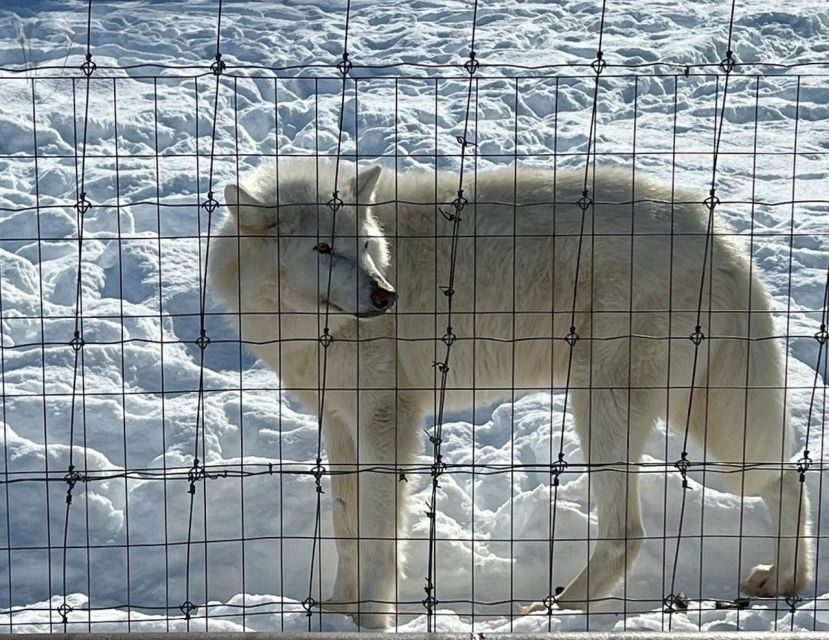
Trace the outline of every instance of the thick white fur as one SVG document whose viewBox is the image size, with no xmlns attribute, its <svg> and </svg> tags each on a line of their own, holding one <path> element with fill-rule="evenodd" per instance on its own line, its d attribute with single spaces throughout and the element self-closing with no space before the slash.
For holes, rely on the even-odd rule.
<svg viewBox="0 0 829 640">
<path fill-rule="evenodd" d="M 230 210 L 212 240 L 209 265 L 214 292 L 237 317 L 242 338 L 255 344 L 250 348 L 312 412 L 318 412 L 321 375 L 318 336 L 323 332 L 325 300 L 331 300 L 329 323 L 335 340 L 328 350 L 323 432 L 330 471 L 355 471 L 355 465 L 408 465 L 422 448 L 427 417 L 436 411 L 434 360 L 442 358 L 448 299 L 437 288 L 447 283 L 452 228 L 433 203 L 450 203 L 457 195 L 457 174 L 382 172 L 377 168 L 340 167 L 339 196 L 346 204 L 337 211 L 333 242 L 335 261 L 313 249 L 320 242 L 332 242 L 332 212 L 309 203 L 328 200 L 335 182 L 330 164 L 283 160 L 278 167 L 261 168 L 225 191 Z M 590 188 L 596 207 L 587 211 L 581 248 L 571 376 L 570 404 L 586 460 L 607 465 L 638 461 L 656 421 L 665 420 L 681 437 L 686 427 L 694 353 L 690 335 L 695 330 L 708 211 L 701 203 L 706 193 L 675 192 L 615 169 L 599 169 Z M 470 409 L 473 401 L 482 404 L 565 383 L 570 347 L 562 339 L 570 330 L 581 218 L 582 174 L 509 167 L 466 176 L 463 187 L 470 204 L 462 211 L 454 286 L 453 331 L 459 337 L 451 352 L 446 409 Z M 784 377 L 778 340 L 745 341 L 774 335 L 768 294 L 743 254 L 726 236 L 714 234 L 707 263 L 700 328 L 706 338 L 700 346 L 689 430 L 710 458 L 727 462 L 778 463 L 790 460 L 792 433 L 783 406 Z M 386 627 L 395 602 L 398 552 L 394 538 L 406 528 L 406 486 L 394 473 L 333 474 L 333 517 L 339 557 L 331 608 L 350 609 L 363 627 Z M 561 607 L 586 608 L 586 601 L 608 595 L 635 557 L 643 536 L 638 474 L 609 469 L 595 472 L 591 485 L 598 518 L 598 538 L 588 565 L 557 598 Z M 808 499 L 795 471 L 781 472 L 768 467 L 727 475 L 735 492 L 763 496 L 780 541 L 769 564 L 756 567 L 744 583 L 746 593 L 764 596 L 798 593 L 810 578 Z M 369 312 L 372 282 L 396 290 L 400 298 L 391 313 L 358 320 L 354 314 Z"/>
</svg>

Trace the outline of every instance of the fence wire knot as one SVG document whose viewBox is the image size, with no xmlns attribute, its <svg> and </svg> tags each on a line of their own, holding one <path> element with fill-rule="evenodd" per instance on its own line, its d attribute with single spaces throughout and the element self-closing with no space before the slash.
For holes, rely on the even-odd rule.
<svg viewBox="0 0 829 640">
<path fill-rule="evenodd" d="M 445 219 L 450 222 L 461 221 L 460 213 L 468 203 L 468 201 L 463 195 L 463 191 L 459 190 L 456 198 L 450 203 L 454 210 L 455 211 L 448 211 L 440 207 L 438 209 Z M 458 141 L 463 140 L 459 136 Z"/>
<path fill-rule="evenodd" d="M 466 137 L 458 135 L 456 138 L 457 142 L 465 149 L 468 146 L 477 147 L 477 143 L 469 141 Z"/>
<path fill-rule="evenodd" d="M 195 486 L 196 482 L 205 478 L 206 478 L 205 469 L 201 466 L 198 458 L 195 457 L 192 468 L 188 472 L 187 476 L 189 483 L 188 494 L 194 495 L 196 491 Z"/>
<path fill-rule="evenodd" d="M 216 76 L 220 76 L 227 68 L 226 63 L 222 59 L 222 54 L 217 51 L 214 61 L 210 67 L 211 72 Z"/>
<path fill-rule="evenodd" d="M 683 592 L 676 594 L 670 594 L 662 601 L 665 606 L 664 613 L 672 613 L 678 611 L 687 611 L 689 604 L 689 600 Z"/>
<path fill-rule="evenodd" d="M 310 472 L 313 476 L 315 480 L 316 490 L 317 493 L 322 494 L 324 493 L 321 482 L 323 476 L 325 475 L 326 471 L 325 467 L 321 464 L 322 460 L 318 458 L 315 465 L 310 469 Z"/>
<path fill-rule="evenodd" d="M 556 586 L 554 594 L 547 595 L 542 601 L 542 603 L 547 610 L 548 614 L 552 614 L 553 607 L 558 604 L 558 596 L 564 591 L 564 587 L 560 586 Z"/>
<path fill-rule="evenodd" d="M 709 192 L 709 196 L 702 203 L 712 212 L 720 203 L 720 199 L 716 195 L 716 190 L 712 188 Z"/>
<path fill-rule="evenodd" d="M 80 335 L 80 330 L 75 330 L 73 337 L 68 343 L 71 347 L 76 353 L 82 349 L 85 344 L 84 338 Z"/>
<path fill-rule="evenodd" d="M 451 287 L 447 285 L 448 286 L 440 286 L 439 288 L 444 295 L 451 298 L 454 295 L 455 291 Z"/>
<path fill-rule="evenodd" d="M 463 190 L 459 190 L 456 198 L 452 202 L 452 206 L 454 207 L 456 214 L 459 214 L 468 203 L 468 200 L 464 196 Z"/>
<path fill-rule="evenodd" d="M 800 482 L 805 482 L 805 474 L 809 469 L 814 461 L 809 457 L 810 451 L 804 448 L 803 455 L 797 462 L 797 470 L 799 474 L 799 478 Z"/>
<path fill-rule="evenodd" d="M 76 484 L 85 480 L 85 476 L 79 472 L 75 470 L 74 465 L 69 465 L 68 472 L 64 477 L 64 481 L 67 485 L 66 503 L 67 505 L 72 503 L 72 493 Z"/>
<path fill-rule="evenodd" d="M 451 328 L 448 328 L 446 334 L 442 337 L 442 341 L 447 347 L 451 347 L 455 341 L 457 336 L 454 333 Z"/>
<path fill-rule="evenodd" d="M 733 50 L 726 50 L 726 56 L 720 63 L 720 68 L 727 74 L 731 73 L 737 63 L 733 57 Z"/>
<path fill-rule="evenodd" d="M 80 193 L 80 196 L 74 206 L 76 210 L 80 215 L 84 215 L 92 206 L 90 201 L 86 197 L 86 191 Z"/>
<path fill-rule="evenodd" d="M 687 452 L 682 451 L 680 460 L 677 461 L 674 466 L 680 472 L 682 480 L 682 486 L 684 490 L 689 488 L 687 476 L 687 473 L 690 468 L 691 464 L 687 457 Z"/>
<path fill-rule="evenodd" d="M 694 332 L 690 334 L 689 338 L 694 345 L 698 346 L 704 341 L 705 337 L 704 333 L 701 330 L 701 326 L 696 324 Z"/>
<path fill-rule="evenodd" d="M 218 201 L 214 198 L 214 194 L 212 190 L 208 191 L 207 198 L 202 204 L 202 207 L 210 214 L 217 209 L 219 205 Z"/>
<path fill-rule="evenodd" d="M 348 51 L 344 51 L 341 59 L 336 66 L 339 72 L 344 76 L 345 76 L 350 72 L 353 67 L 353 63 L 350 61 Z"/>
<path fill-rule="evenodd" d="M 814 337 L 820 345 L 824 345 L 829 338 L 829 334 L 826 329 L 826 325 L 821 323 L 820 329 L 814 336 Z"/>
<path fill-rule="evenodd" d="M 460 221 L 460 219 L 454 212 L 446 210 L 441 207 L 437 208 L 444 218 L 449 222 L 454 222 L 456 218 Z"/>
<path fill-rule="evenodd" d="M 572 348 L 577 343 L 580 338 L 579 334 L 576 331 L 576 327 L 571 325 L 570 331 L 564 338 L 565 342 Z"/>
<path fill-rule="evenodd" d="M 596 74 L 598 76 L 606 69 L 607 65 L 606 61 L 603 58 L 603 51 L 597 51 L 596 59 L 592 61 L 590 65 L 593 70 Z"/>
<path fill-rule="evenodd" d="M 444 361 L 433 361 L 433 366 L 438 369 L 441 373 L 445 374 L 449 372 L 449 365 Z"/>
<path fill-rule="evenodd" d="M 437 599 L 433 596 L 434 586 L 431 578 L 427 577 L 426 580 L 426 584 L 424 587 L 424 592 L 426 593 L 426 597 L 422 601 L 423 606 L 431 613 L 432 609 L 436 607 L 438 603 Z"/>
<path fill-rule="evenodd" d="M 331 345 L 334 340 L 333 336 L 330 332 L 328 328 L 325 328 L 323 332 L 318 339 L 321 346 L 326 349 Z"/>
<path fill-rule="evenodd" d="M 188 600 L 179 606 L 180 611 L 184 614 L 186 620 L 189 620 L 193 612 L 197 611 L 198 607 L 193 603 Z"/>
<path fill-rule="evenodd" d="M 65 625 L 68 621 L 68 614 L 75 610 L 65 602 L 55 609 L 59 614 L 61 616 L 62 622 Z"/>
<path fill-rule="evenodd" d="M 195 343 L 203 352 L 211 342 L 210 338 L 206 334 L 206 332 L 203 328 L 200 332 L 200 336 L 195 340 Z"/>
<path fill-rule="evenodd" d="M 344 204 L 343 200 L 338 196 L 338 190 L 332 191 L 332 197 L 326 204 L 333 213 L 336 213 Z"/>
<path fill-rule="evenodd" d="M 576 203 L 583 212 L 587 210 L 593 204 L 593 200 L 589 196 L 587 189 L 582 192 L 582 197 Z"/>
<path fill-rule="evenodd" d="M 85 76 L 89 77 L 96 71 L 97 67 L 96 63 L 92 59 L 92 53 L 86 53 L 85 60 L 80 67 Z"/>
<path fill-rule="evenodd" d="M 803 602 L 803 600 L 800 596 L 796 595 L 788 595 L 783 599 L 789 607 L 791 613 L 795 613 L 799 603 Z"/>
<path fill-rule="evenodd" d="M 561 474 L 563 473 L 568 466 L 567 462 L 564 459 L 564 454 L 559 452 L 557 461 L 551 464 L 551 473 L 553 478 L 552 482 L 553 486 L 559 486 L 559 482 Z"/>
<path fill-rule="evenodd" d="M 318 606 L 317 600 L 310 596 L 301 602 L 303 608 L 306 612 L 306 616 L 309 617 L 312 615 L 312 608 Z"/>
<path fill-rule="evenodd" d="M 476 53 L 473 49 L 469 54 L 469 58 L 463 65 L 466 71 L 472 76 L 480 68 L 480 64 L 476 57 Z"/>
</svg>

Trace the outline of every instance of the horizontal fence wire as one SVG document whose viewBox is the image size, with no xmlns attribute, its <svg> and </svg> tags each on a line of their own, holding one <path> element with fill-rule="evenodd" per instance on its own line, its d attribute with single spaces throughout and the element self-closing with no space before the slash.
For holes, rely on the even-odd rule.
<svg viewBox="0 0 829 640">
<path fill-rule="evenodd" d="M 114 64 L 96 61 L 93 0 L 86 0 L 83 63 L 0 66 L 0 85 L 27 94 L 19 106 L 31 121 L 32 150 L 1 154 L 31 191 L 0 205 L 0 250 L 32 256 L 41 266 L 51 245 L 68 257 L 66 275 L 56 283 L 32 275 L 37 305 L 0 294 L 0 391 L 2 397 L 5 588 L 0 629 L 10 631 L 182 631 L 363 629 L 412 624 L 431 633 L 454 629 L 518 631 L 528 615 L 534 631 L 648 628 L 674 632 L 727 611 L 729 629 L 756 629 L 753 613 L 773 630 L 824 629 L 821 579 L 822 513 L 829 293 L 829 265 L 818 295 L 796 302 L 794 242 L 809 242 L 824 274 L 829 198 L 797 188 L 798 178 L 828 154 L 806 139 L 802 92 L 826 85 L 829 61 L 739 60 L 732 49 L 740 3 L 732 1 L 719 63 L 625 62 L 607 54 L 606 18 L 617 3 L 599 2 L 595 57 L 577 63 L 503 64 L 481 46 L 477 0 L 469 1 L 467 21 L 455 29 L 458 62 L 352 59 L 348 42 L 358 4 L 330 17 L 344 24 L 331 61 L 280 65 L 247 64 L 223 51 L 233 32 L 222 28 L 223 0 L 216 0 L 215 45 L 203 62 Z M 280 229 L 293 211 L 315 212 L 314 224 L 275 243 L 276 264 L 302 240 L 314 245 L 316 309 L 290 308 L 290 287 L 277 275 L 274 309 L 243 311 L 246 282 L 237 268 L 236 311 L 223 310 L 212 300 L 218 245 L 230 239 L 240 265 L 246 248 L 275 234 L 245 226 L 241 190 L 232 202 L 218 187 L 242 183 L 256 164 L 266 169 L 276 188 L 257 209 Z M 391 332 L 379 334 L 336 305 L 335 247 L 384 240 L 393 233 L 394 243 L 430 241 L 435 253 L 432 300 L 421 308 L 407 308 L 405 288 L 394 291 Z M 673 253 L 689 242 L 703 242 L 692 299 L 636 308 L 635 243 L 657 239 L 670 244 L 670 284 L 679 271 Z M 535 305 L 519 304 L 521 243 L 550 239 L 552 269 L 559 251 L 574 252 L 574 272 L 562 274 L 567 296 Z M 712 394 L 743 390 L 740 457 L 714 458 L 693 439 L 708 443 Z M 632 398 L 656 393 L 682 419 L 672 440 L 664 431 L 662 460 L 640 456 L 632 425 L 641 419 Z M 628 242 L 630 267 L 617 286 L 627 290 L 627 307 L 596 311 L 594 266 L 603 240 Z M 281 92 L 286 83 L 306 83 L 315 131 L 307 153 L 280 148 Z M 748 458 L 750 398 L 760 393 L 781 398 L 780 453 L 774 461 Z M 758 142 L 762 89 L 794 91 L 791 148 L 764 149 Z M 713 302 L 719 242 L 747 243 L 748 301 Z M 402 82 L 428 87 L 434 137 L 408 150 L 400 149 Z M 254 152 L 240 133 L 240 86 L 247 82 L 271 89 L 269 142 Z M 520 102 L 539 81 L 556 87 L 540 118 L 554 118 L 554 139 L 520 151 L 527 121 Z M 160 104 L 171 92 L 193 106 L 193 145 L 171 151 L 160 135 Z M 796 510 L 763 495 L 778 530 L 761 532 L 748 521 L 749 478 L 771 473 L 782 494 L 797 495 Z M 679 133 L 680 90 L 714 87 L 709 112 L 694 125 L 712 127 L 710 148 Z M 537 400 L 547 459 L 524 461 L 516 443 L 519 399 L 529 394 Z M 756 256 L 786 244 L 781 299 L 755 310 Z M 486 309 L 482 246 L 499 240 L 508 243 L 511 289 Z M 641 123 L 648 113 L 642 97 L 647 80 L 665 82 L 661 114 L 672 126 L 670 149 L 652 148 Z M 364 148 L 360 108 L 372 110 L 383 89 L 394 135 L 393 154 Z M 604 210 L 651 211 L 661 207 L 672 214 L 668 230 L 618 229 L 600 228 Z M 603 458 L 592 445 L 603 438 L 600 397 L 623 397 L 621 450 Z M 71 119 L 72 148 L 44 147 L 38 124 L 48 112 L 41 86 Z M 739 577 L 734 585 L 705 583 L 704 548 L 720 543 L 736 550 Z M 772 572 L 749 596 L 740 591 L 753 545 L 774 546 L 775 566 L 793 565 L 792 575 Z M 706 495 L 736 478 L 739 528 L 727 531 L 705 513 Z M 669 370 L 660 384 L 633 383 L 633 348 L 666 349 Z M 721 384 L 707 369 L 717 347 L 745 349 L 745 381 Z M 753 380 L 752 354 L 772 344 L 784 346 L 782 384 Z M 151 114 L 150 146 L 125 145 L 136 83 Z M 549 383 L 521 384 L 521 357 L 527 347 L 550 350 Z M 622 86 L 632 114 L 632 138 L 601 137 L 616 126 L 606 97 Z M 101 504 L 119 483 L 124 535 L 96 530 Z M 508 384 L 491 384 L 477 362 L 480 350 L 504 345 Z M 606 163 L 632 173 L 630 197 L 607 199 L 599 183 Z M 106 249 L 114 253 L 106 268 L 117 270 L 117 309 L 91 294 L 104 273 L 96 262 Z M 791 169 L 790 190 L 762 190 L 759 164 L 780 159 Z M 519 194 L 519 165 L 545 168 L 551 194 Z M 638 524 L 640 478 L 663 511 L 662 529 Z M 286 384 L 287 351 L 307 347 L 311 383 Z M 301 199 L 281 201 L 292 162 L 312 157 Z M 394 228 L 356 229 L 347 225 L 368 207 L 394 211 Z M 131 247 L 153 252 L 151 282 L 127 282 Z M 646 598 L 633 576 L 638 562 L 661 563 L 659 594 Z M 392 345 L 395 373 L 379 383 L 361 384 L 379 350 Z M 489 197 L 485 166 L 509 166 L 512 199 Z M 520 508 L 539 511 L 533 529 L 519 519 L 517 489 L 529 480 L 548 492 Z M 486 127 L 489 82 L 502 98 L 506 136 L 499 137 Z M 625 352 L 626 383 L 605 383 L 599 353 Z M 222 459 L 220 413 L 236 413 L 237 455 Z M 41 541 L 21 541 L 17 514 L 35 510 L 46 533 Z M 377 163 L 393 176 L 394 188 L 366 197 L 360 189 Z M 430 369 L 405 378 L 404 348 L 428 346 Z M 638 192 L 637 176 L 652 168 L 671 183 L 670 195 Z M 399 192 L 406 166 L 430 171 L 417 200 Z M 503 480 L 508 489 L 507 510 L 478 509 L 474 502 Z M 277 351 L 279 383 L 261 373 L 247 349 Z M 403 207 L 433 212 L 432 233 L 406 230 Z M 404 425 L 412 393 L 430 398 L 427 423 Z M 389 412 L 396 435 L 380 447 L 366 424 Z M 134 195 L 132 171 L 143 161 L 153 174 L 153 194 Z M 493 428 L 508 415 L 509 459 L 493 455 Z M 749 96 L 753 120 L 737 128 L 728 116 L 733 100 Z M 674 222 L 693 207 L 706 209 L 704 231 L 681 229 Z M 0 285 L 14 286 L 27 277 L 13 260 L 0 261 Z M 161 177 L 171 161 L 197 188 L 171 189 Z M 534 232 L 520 222 L 541 207 L 550 212 L 553 227 Z M 509 412 L 486 412 L 488 428 L 475 423 L 490 394 L 509 402 Z M 132 286 L 157 289 L 151 312 L 129 300 Z M 511 210 L 510 224 L 496 232 L 478 228 L 493 211 Z M 43 432 L 23 439 L 10 427 L 37 413 Z M 406 428 L 419 433 L 420 455 L 398 456 Z M 63 190 L 50 184 L 50 171 L 63 165 L 72 169 L 74 182 Z M 278 405 L 276 424 L 250 437 L 267 403 Z M 735 187 L 732 163 L 750 163 L 750 192 Z M 576 195 L 563 202 L 557 190 L 565 170 L 577 176 Z M 393 511 L 378 525 L 367 500 L 382 494 Z M 164 290 L 189 291 L 198 300 L 189 306 L 165 304 Z M 507 568 L 493 576 L 477 557 L 496 549 Z M 717 318 L 745 317 L 745 333 L 716 331 Z M 395 254 L 371 282 L 378 289 L 401 268 Z M 269 340 L 245 337 L 245 323 L 270 322 Z M 654 315 L 669 317 L 662 334 L 633 328 Z M 688 377 L 672 373 L 672 352 L 690 353 Z M 177 251 L 188 251 L 191 274 L 164 265 Z M 20 588 L 18 575 L 43 571 L 40 589 Z M 403 542 L 421 575 L 400 575 Z M 152 461 L 130 448 L 142 437 L 160 451 Z M 124 462 L 120 466 L 92 452 L 99 439 Z M 628 331 L 596 332 L 603 321 L 621 316 Z M 505 317 L 509 335 L 487 335 L 486 322 Z M 560 150 L 559 134 L 577 129 L 584 141 Z M 293 429 L 314 411 L 311 444 Z M 744 223 L 732 231 L 718 222 L 729 207 Z M 132 498 L 137 491 L 154 491 L 153 514 Z M 788 455 L 784 435 L 796 423 L 798 454 Z M 113 352 L 118 381 L 96 373 Z M 22 384 L 17 368 L 29 358 L 38 374 Z M 240 574 L 235 595 L 225 587 L 228 562 Z M 114 174 L 114 192 L 94 179 L 103 166 Z M 453 409 L 458 403 L 474 417 L 465 433 Z M 546 327 L 521 336 L 520 322 L 545 319 Z M 148 415 L 140 426 L 128 423 L 130 402 Z M 562 90 L 566 83 L 580 83 L 585 93 L 575 102 Z M 357 424 L 343 424 L 343 402 L 354 402 Z M 782 224 L 758 226 L 761 217 L 789 212 Z M 428 328 L 415 336 L 397 332 L 408 321 Z M 794 359 L 808 360 L 808 376 L 793 377 Z M 460 483 L 470 483 L 472 505 L 460 505 Z M 606 589 L 603 573 L 619 569 L 621 582 Z M 472 513 L 465 531 L 453 519 L 466 508 Z M 570 568 L 576 555 L 588 565 L 575 579 Z M 603 521 L 616 500 L 624 504 L 610 525 Z M 157 554 L 149 589 L 145 554 Z M 217 223 L 221 215 L 237 216 L 231 232 Z M 331 433 L 345 427 L 355 431 L 346 444 Z M 121 405 L 102 420 L 99 401 Z M 339 377 L 345 352 L 355 376 Z M 153 368 L 152 383 L 138 382 L 141 367 Z M 135 228 L 137 215 L 149 215 L 155 226 Z M 563 357 L 564 374 L 554 379 L 555 357 Z M 573 496 L 576 484 L 585 485 L 583 505 Z M 574 503 L 584 513 L 582 527 L 574 519 Z M 470 546 L 468 571 L 459 549 Z M 439 195 L 438 174 L 450 185 Z M 391 578 L 375 566 L 394 566 Z M 44 293 L 53 286 L 62 304 Z M 579 430 L 581 451 L 570 446 Z"/>
<path fill-rule="evenodd" d="M 102 72 L 95 77 L 108 78 L 102 73 L 107 71 L 130 72 L 130 77 L 141 78 L 197 77 L 213 75 L 213 69 L 205 69 L 203 64 L 179 65 L 152 63 L 142 63 L 130 65 L 96 65 L 95 72 Z M 663 67 L 668 70 L 659 73 L 690 75 L 719 74 L 723 72 L 719 62 L 686 64 L 674 61 L 667 60 L 636 63 L 606 62 L 606 69 L 624 69 L 626 76 L 633 70 L 645 70 Z M 269 75 L 256 76 L 245 72 L 255 71 L 275 74 L 288 71 L 325 70 L 331 73 L 330 77 L 340 79 L 339 62 L 273 66 L 242 64 L 224 59 L 226 67 L 222 73 L 229 77 L 273 77 Z M 487 63 L 478 63 L 481 71 L 492 70 L 501 72 L 516 71 L 533 71 L 532 77 L 539 77 L 538 72 L 548 70 L 580 70 L 586 77 L 593 78 L 592 61 L 577 63 L 550 63 L 538 65 L 526 65 L 494 61 Z M 810 60 L 786 62 L 762 61 L 735 61 L 732 69 L 761 71 L 765 74 L 780 73 L 803 69 L 817 69 L 817 73 L 826 73 L 823 69 L 829 62 L 822 60 Z M 467 79 L 465 63 L 445 63 L 413 62 L 409 61 L 383 64 L 352 63 L 350 70 L 358 76 L 360 70 L 406 69 L 439 70 L 442 76 L 448 76 L 447 70 L 455 70 L 460 78 Z M 38 71 L 58 71 L 71 74 L 80 70 L 86 75 L 86 71 L 71 65 L 38 65 Z M 13 77 L 31 73 L 31 67 L 23 65 L 15 67 L 1 66 L 0 71 Z M 152 70 L 175 71 L 194 70 L 191 74 L 164 74 L 154 73 L 146 76 L 139 72 Z M 371 77 L 383 77 L 372 73 Z M 50 76 L 46 78 L 67 76 Z"/>
</svg>

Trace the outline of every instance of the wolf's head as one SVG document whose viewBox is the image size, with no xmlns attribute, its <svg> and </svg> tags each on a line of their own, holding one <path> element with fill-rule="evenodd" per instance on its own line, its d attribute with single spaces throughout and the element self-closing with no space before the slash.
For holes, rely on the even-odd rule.
<svg viewBox="0 0 829 640">
<path fill-rule="evenodd" d="M 246 297 L 245 287 L 249 284 L 255 295 L 275 296 L 277 291 L 265 292 L 261 290 L 263 282 L 279 283 L 282 310 L 345 313 L 365 319 L 386 313 L 396 302 L 396 292 L 385 276 L 389 266 L 389 245 L 371 209 L 381 171 L 379 165 L 356 172 L 353 166 L 341 166 L 337 177 L 332 166 L 311 161 L 289 160 L 280 162 L 278 172 L 274 167 L 257 169 L 238 185 L 230 183 L 225 189 L 225 198 L 230 214 L 225 220 L 219 233 L 246 237 L 238 263 L 242 298 Z M 338 185 L 336 196 L 331 196 L 336 181 Z"/>
</svg>

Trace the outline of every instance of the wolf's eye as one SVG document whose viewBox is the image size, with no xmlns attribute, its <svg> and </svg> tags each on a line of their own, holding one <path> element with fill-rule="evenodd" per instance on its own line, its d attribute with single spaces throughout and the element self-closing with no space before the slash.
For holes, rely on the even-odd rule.
<svg viewBox="0 0 829 640">
<path fill-rule="evenodd" d="M 320 243 L 314 247 L 314 251 L 316 251 L 321 254 L 331 254 L 332 250 L 331 246 L 326 243 Z"/>
</svg>

